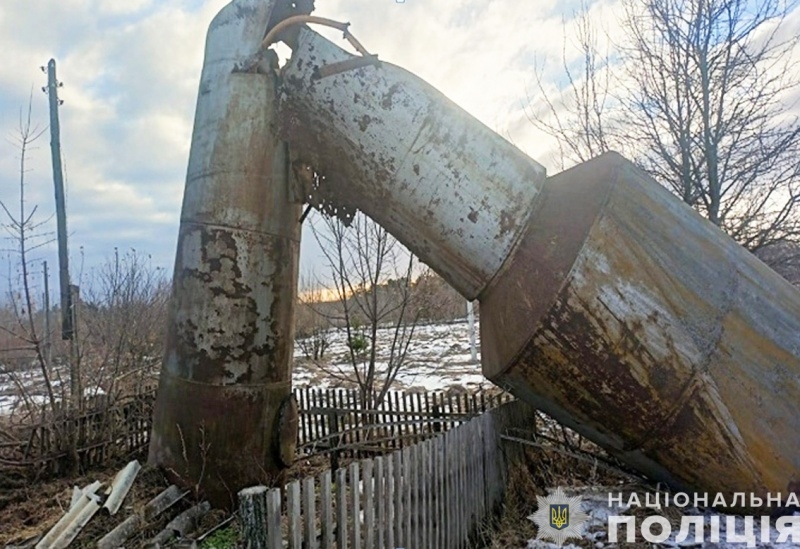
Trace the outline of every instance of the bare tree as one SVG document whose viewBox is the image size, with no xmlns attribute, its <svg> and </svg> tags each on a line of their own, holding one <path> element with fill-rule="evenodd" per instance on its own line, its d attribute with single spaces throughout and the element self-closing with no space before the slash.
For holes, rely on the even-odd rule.
<svg viewBox="0 0 800 549">
<path fill-rule="evenodd" d="M 162 269 L 151 265 L 150 257 L 132 249 L 121 255 L 115 247 L 113 256 L 89 274 L 89 280 L 83 284 L 88 289 L 79 305 L 81 367 L 87 382 L 87 389 L 108 394 L 113 401 L 121 395 L 138 393 L 154 383 L 161 358 L 169 292 L 169 281 Z"/>
<path fill-rule="evenodd" d="M 575 34 L 573 43 L 575 50 L 568 49 L 567 24 L 564 22 L 565 36 L 562 49 L 562 63 L 566 84 L 554 97 L 540 66 L 535 68 L 535 97 L 528 93 L 527 117 L 534 126 L 554 139 L 558 147 L 557 159 L 562 170 L 577 163 L 586 161 L 611 149 L 613 141 L 613 117 L 608 116 L 613 100 L 610 90 L 611 75 L 608 51 L 601 50 L 598 30 L 591 19 L 586 1 L 581 0 L 580 9 L 574 13 Z M 576 52 L 581 56 L 577 72 L 572 62 Z"/>
<path fill-rule="evenodd" d="M 788 94 L 799 83 L 790 62 L 799 37 L 782 38 L 784 20 L 795 4 L 772 0 L 753 3 L 746 0 L 626 0 L 626 24 L 631 42 L 625 50 L 625 65 L 631 88 L 626 97 L 627 124 L 633 139 L 643 147 L 640 161 L 644 168 L 675 191 L 684 200 L 754 253 L 772 246 L 799 240 L 800 234 L 797 204 L 800 199 L 800 125 L 796 116 L 786 114 Z"/>
<path fill-rule="evenodd" d="M 315 361 L 322 360 L 329 345 L 329 332 L 333 325 L 332 320 L 336 315 L 336 309 L 332 309 L 330 305 L 325 298 L 325 293 L 320 282 L 312 276 L 307 276 L 301 283 L 301 290 L 298 296 L 298 307 L 295 322 L 297 343 L 306 358 Z"/>
<path fill-rule="evenodd" d="M 797 116 L 790 114 L 789 101 L 798 84 L 797 72 L 790 66 L 799 37 L 783 27 L 786 17 L 796 6 L 796 2 L 732 0 L 624 0 L 626 40 L 616 46 L 614 88 L 608 88 L 608 67 L 599 59 L 586 9 L 578 17 L 579 41 L 583 55 L 581 80 L 573 79 L 565 61 L 568 82 L 565 93 L 573 93 L 573 102 L 557 105 L 545 97 L 545 104 L 550 106 L 549 123 L 536 116 L 533 121 L 558 141 L 564 162 L 581 161 L 606 148 L 618 148 L 633 156 L 639 165 L 693 208 L 780 272 L 797 263 L 796 245 L 800 240 L 800 219 L 797 206 L 800 199 L 800 127 Z M 606 91 L 613 97 L 610 110 Z"/>
<path fill-rule="evenodd" d="M 5 215 L 6 221 L 3 226 L 10 238 L 13 247 L 8 251 L 17 258 L 9 263 L 7 302 L 9 309 L 8 322 L 0 326 L 8 345 L 3 362 L 4 372 L 16 387 L 30 418 L 46 408 L 36 400 L 40 388 L 38 384 L 43 384 L 46 401 L 52 411 L 56 410 L 58 402 L 63 401 L 65 394 L 56 395 L 57 385 L 44 348 L 45 338 L 38 320 L 37 313 L 41 307 L 34 294 L 36 285 L 32 278 L 37 271 L 32 253 L 52 240 L 41 230 L 45 222 L 39 222 L 34 218 L 38 207 L 27 208 L 25 196 L 28 153 L 32 146 L 45 131 L 31 125 L 31 101 L 26 110 L 20 112 L 18 132 L 14 142 L 19 151 L 19 201 L 16 210 L 0 200 L 0 207 Z M 21 379 L 20 373 L 29 369 L 32 364 L 39 370 L 41 377 L 28 384 Z M 22 362 L 15 366 L 11 357 L 15 351 Z"/>
<path fill-rule="evenodd" d="M 329 264 L 331 284 L 339 306 L 338 318 L 330 318 L 335 325 L 340 324 L 345 333 L 349 355 L 348 369 L 317 364 L 331 376 L 357 383 L 364 405 L 369 409 L 381 403 L 407 358 L 408 349 L 414 333 L 417 318 L 411 311 L 412 276 L 416 260 L 385 229 L 362 214 L 357 214 L 352 220 L 349 227 L 336 217 L 324 217 L 324 228 L 312 226 L 312 230 Z"/>
</svg>

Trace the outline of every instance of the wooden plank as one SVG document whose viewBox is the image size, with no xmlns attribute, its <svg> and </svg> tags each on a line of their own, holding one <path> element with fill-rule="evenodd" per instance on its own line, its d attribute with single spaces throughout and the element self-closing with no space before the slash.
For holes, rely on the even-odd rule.
<svg viewBox="0 0 800 549">
<path fill-rule="evenodd" d="M 385 427 L 385 431 L 390 440 L 386 445 L 387 448 L 396 448 L 396 443 L 394 429 L 395 420 L 392 411 L 392 404 L 390 396 L 388 392 L 384 397 L 382 404 L 382 407 L 384 411 L 383 419 Z"/>
<path fill-rule="evenodd" d="M 315 507 L 316 495 L 314 477 L 308 477 L 303 480 L 303 514 L 305 549 L 318 549 L 318 543 L 316 523 L 316 511 Z"/>
<path fill-rule="evenodd" d="M 456 535 L 458 531 L 458 484 L 456 483 L 458 476 L 458 446 L 456 443 L 457 432 L 452 429 L 446 433 L 448 437 L 447 446 L 447 479 L 450 505 L 449 503 L 447 526 L 449 530 L 450 543 L 449 547 L 456 547 Z"/>
<path fill-rule="evenodd" d="M 451 414 L 450 418 L 455 411 L 453 405 L 452 398 L 452 394 L 446 394 L 447 402 L 447 406 L 446 413 Z M 452 429 L 456 425 L 455 421 L 451 420 L 448 424 L 448 429 Z"/>
<path fill-rule="evenodd" d="M 304 413 L 300 413 L 300 428 L 299 433 L 302 439 L 300 444 L 304 445 L 308 443 L 309 439 L 307 431 L 308 415 Z M 298 403 L 299 409 L 301 412 L 308 409 L 308 403 L 306 402 L 305 395 L 306 391 L 301 389 L 302 390 L 297 391 Z"/>
<path fill-rule="evenodd" d="M 334 414 L 335 426 L 335 432 L 340 433 L 346 430 L 344 423 L 344 418 L 340 411 L 343 405 L 340 400 L 341 396 L 341 393 L 339 389 L 334 389 L 332 392 L 332 407 L 336 413 Z M 339 435 L 336 439 L 338 445 L 346 444 L 345 435 Z M 340 451 L 337 455 L 337 465 L 338 463 L 338 457 L 343 455 Z"/>
<path fill-rule="evenodd" d="M 460 448 L 459 456 L 460 464 L 460 488 L 459 492 L 462 496 L 461 513 L 461 542 L 464 543 L 468 534 L 468 510 L 469 502 L 466 497 L 467 491 L 467 440 L 468 430 L 466 427 L 467 424 L 463 424 L 459 430 L 460 442 L 459 446 Z"/>
<path fill-rule="evenodd" d="M 364 545 L 365 549 L 375 549 L 375 507 L 373 477 L 373 462 L 371 459 L 363 460 L 361 465 L 364 508 L 363 514 L 364 518 Z"/>
<path fill-rule="evenodd" d="M 407 545 L 414 547 L 414 538 L 412 532 L 412 520 L 415 510 L 412 499 L 413 489 L 412 464 L 412 453 L 413 445 L 403 449 L 403 471 L 404 515 L 403 519 L 404 527 L 404 537 Z"/>
<path fill-rule="evenodd" d="M 469 532 L 469 506 L 471 502 L 465 497 L 468 492 L 467 462 L 468 458 L 467 452 L 468 424 L 461 424 L 466 428 L 460 429 L 460 462 L 461 481 L 460 482 L 460 494 L 462 494 L 461 535 L 461 540 L 462 544 L 466 543 Z"/>
<path fill-rule="evenodd" d="M 439 514 L 441 518 L 440 522 L 442 526 L 442 530 L 439 534 L 442 547 L 450 547 L 450 542 L 448 534 L 449 528 L 449 519 L 448 510 L 450 506 L 450 494 L 448 490 L 447 476 L 448 472 L 447 454 L 448 434 L 446 433 L 438 436 L 439 446 L 439 463 L 440 477 L 439 481 L 441 485 L 440 492 L 442 501 L 440 505 Z"/>
<path fill-rule="evenodd" d="M 403 439 L 400 437 L 404 434 L 405 430 L 404 426 L 398 424 L 397 435 L 397 447 L 401 449 L 404 445 Z M 397 414 L 403 411 L 400 404 L 400 392 L 396 390 L 393 394 L 395 407 L 394 408 Z"/>
<path fill-rule="evenodd" d="M 318 413 L 309 414 L 310 422 L 310 432 L 311 440 L 316 442 L 320 440 L 319 425 L 319 418 Z M 308 401 L 310 406 L 316 410 L 321 409 L 317 402 L 317 391 L 308 387 Z"/>
<path fill-rule="evenodd" d="M 352 542 L 351 547 L 354 549 L 361 549 L 361 518 L 360 495 L 361 489 L 359 477 L 359 462 L 355 461 L 350 464 L 350 497 L 351 502 L 349 515 L 352 517 Z"/>
<path fill-rule="evenodd" d="M 421 494 L 420 501 L 421 499 L 421 547 L 431 547 L 429 519 L 430 519 L 429 506 L 429 486 L 430 478 L 428 468 L 428 443 L 430 439 L 428 439 L 419 444 L 420 462 L 421 460 L 420 472 Z"/>
<path fill-rule="evenodd" d="M 461 456 L 463 449 L 461 445 L 461 431 L 457 428 L 453 429 L 454 455 L 453 461 L 454 477 L 454 482 L 453 487 L 455 511 L 454 523 L 455 529 L 455 544 L 460 547 L 461 542 L 462 522 L 463 498 L 461 479 Z"/>
<path fill-rule="evenodd" d="M 300 489 L 300 481 L 294 481 L 287 486 L 287 516 L 289 540 L 289 549 L 302 549 L 301 512 Z"/>
<path fill-rule="evenodd" d="M 352 431 L 353 438 L 352 443 L 359 444 L 361 440 L 359 426 L 360 428 L 360 415 L 356 412 L 351 412 L 348 418 L 350 422 L 350 428 Z M 349 390 L 346 390 L 347 409 L 356 410 L 358 405 L 353 391 Z M 353 457 L 356 458 L 359 456 L 359 452 L 355 449 L 353 452 Z"/>
<path fill-rule="evenodd" d="M 396 452 L 387 456 L 385 463 L 385 474 L 384 478 L 385 484 L 385 506 L 386 510 L 385 525 L 385 549 L 396 549 L 394 530 L 395 521 L 394 490 L 394 456 Z"/>
<path fill-rule="evenodd" d="M 476 451 L 475 440 L 475 429 L 476 423 L 474 419 L 466 424 L 467 430 L 467 448 L 465 451 L 467 463 L 467 488 L 469 500 L 467 520 L 468 534 L 470 533 L 475 525 L 475 521 L 478 513 L 476 483 L 476 463 L 479 457 Z"/>
<path fill-rule="evenodd" d="M 410 448 L 411 452 L 411 482 L 412 488 L 411 492 L 412 498 L 412 531 L 413 547 L 422 547 L 421 532 L 421 503 L 420 499 L 421 491 L 420 464 L 420 458 L 419 454 L 420 446 L 417 442 Z"/>
<path fill-rule="evenodd" d="M 433 406 L 433 417 L 442 417 L 443 411 L 442 407 L 444 402 L 441 402 L 441 393 L 436 392 L 432 394 Z M 441 422 L 432 423 L 433 432 L 438 433 L 444 430 Z"/>
<path fill-rule="evenodd" d="M 426 392 L 424 398 L 424 404 L 425 414 L 429 420 L 431 417 L 431 393 Z M 431 422 L 427 422 L 425 426 L 425 431 L 429 437 L 433 432 L 433 425 Z"/>
<path fill-rule="evenodd" d="M 443 549 L 445 546 L 444 538 L 445 534 L 445 521 L 444 516 L 446 501 L 444 490 L 444 440 L 442 436 L 435 438 L 436 456 L 435 462 L 436 474 L 436 500 L 437 510 L 436 514 L 437 518 L 437 545 L 438 549 Z"/>
<path fill-rule="evenodd" d="M 469 449 L 466 454 L 468 462 L 468 480 L 467 484 L 469 489 L 470 499 L 470 514 L 468 523 L 470 532 L 477 526 L 477 520 L 479 513 L 478 481 L 477 480 L 479 472 L 477 466 L 480 460 L 480 454 L 477 447 L 476 438 L 478 422 L 474 419 L 468 423 L 468 442 Z"/>
<path fill-rule="evenodd" d="M 283 547 L 281 525 L 281 490 L 276 488 L 269 491 L 267 497 L 267 529 L 268 545 L 271 549 Z"/>
<path fill-rule="evenodd" d="M 320 511 L 321 533 L 321 545 L 322 549 L 333 549 L 334 543 L 334 527 L 332 503 L 332 475 L 330 469 L 319 475 L 320 483 Z"/>
<path fill-rule="evenodd" d="M 423 410 L 422 395 L 418 392 L 416 395 L 416 409 L 418 414 L 414 416 L 415 422 L 421 424 L 420 429 L 420 434 L 423 436 L 415 441 L 417 443 L 424 438 L 424 434 L 426 430 L 425 425 L 420 423 L 423 418 L 422 414 Z"/>
<path fill-rule="evenodd" d="M 336 514 L 337 518 L 336 525 L 336 536 L 338 549 L 348 549 L 348 524 L 347 501 L 347 471 L 344 467 L 336 471 Z"/>
<path fill-rule="evenodd" d="M 475 478 L 478 486 L 477 495 L 479 514 L 482 519 L 488 516 L 488 511 L 485 504 L 485 479 L 484 475 L 485 467 L 485 454 L 482 442 L 484 433 L 483 429 L 485 420 L 485 417 L 479 417 L 476 422 L 476 429 L 475 452 L 478 457 L 477 468 Z"/>
<path fill-rule="evenodd" d="M 415 534 L 417 517 L 416 516 L 417 510 L 415 498 L 416 484 L 414 453 L 415 445 L 412 444 L 404 449 L 404 491 L 406 495 L 406 518 L 407 542 L 409 546 L 416 547 L 418 543 Z"/>
<path fill-rule="evenodd" d="M 403 491 L 402 476 L 403 472 L 402 457 L 402 451 L 397 451 L 391 454 L 392 460 L 393 475 L 394 509 L 394 522 L 393 527 L 394 533 L 393 537 L 394 545 L 398 547 L 404 547 L 406 540 L 403 529 L 403 515 L 405 510 L 403 504 Z"/>
<path fill-rule="evenodd" d="M 374 460 L 374 488 L 376 521 L 376 547 L 380 549 L 384 549 L 385 545 L 385 532 L 387 523 L 386 510 L 385 470 L 384 465 L 384 456 L 377 456 Z"/>
</svg>

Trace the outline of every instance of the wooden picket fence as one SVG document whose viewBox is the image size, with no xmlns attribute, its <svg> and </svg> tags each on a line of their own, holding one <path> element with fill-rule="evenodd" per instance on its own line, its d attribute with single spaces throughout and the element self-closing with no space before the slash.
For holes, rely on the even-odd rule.
<svg viewBox="0 0 800 549">
<path fill-rule="evenodd" d="M 385 455 L 351 462 L 347 467 L 292 482 L 283 488 L 250 487 L 240 493 L 240 517 L 245 537 L 253 549 L 397 549 L 459 549 L 464 547 L 480 522 L 489 515 L 503 498 L 507 479 L 508 465 L 501 435 L 509 428 L 531 425 L 535 411 L 520 401 L 507 403 L 444 433 Z"/>
<path fill-rule="evenodd" d="M 381 404 L 373 409 L 366 409 L 357 390 L 339 389 L 295 389 L 295 396 L 299 403 L 300 419 L 297 447 L 309 454 L 336 451 L 336 457 L 365 457 L 420 441 L 446 430 L 510 399 L 509 395 L 496 393 L 448 394 L 443 392 L 413 393 L 391 390 Z M 73 429 L 77 436 L 77 457 L 82 471 L 102 465 L 112 459 L 141 457 L 149 442 L 155 391 L 150 390 L 110 403 L 105 396 L 95 397 L 80 415 L 17 428 L 13 432 L 14 440 L 0 439 L 0 467 L 31 471 L 40 476 L 61 474 L 68 457 L 58 443 L 60 433 Z"/>
<path fill-rule="evenodd" d="M 298 430 L 298 447 L 310 455 L 335 451 L 339 456 L 364 457 L 397 449 L 416 443 L 448 430 L 512 399 L 511 395 L 496 390 L 458 393 L 436 391 L 432 392 L 413 392 L 389 391 L 379 403 L 373 405 L 379 397 L 374 393 L 366 404 L 359 390 L 351 389 L 318 389 L 307 388 L 294 390 L 300 414 Z"/>
<path fill-rule="evenodd" d="M 107 463 L 111 459 L 136 455 L 148 445 L 155 391 L 149 391 L 126 397 L 111 403 L 105 395 L 93 397 L 84 411 L 78 415 L 58 418 L 34 425 L 23 425 L 13 429 L 14 440 L 0 443 L 0 469 L 5 468 L 32 470 L 38 475 L 44 476 L 62 473 L 68 457 L 63 445 L 64 433 L 74 433 L 76 437 L 76 452 L 79 466 L 84 470 Z"/>
</svg>

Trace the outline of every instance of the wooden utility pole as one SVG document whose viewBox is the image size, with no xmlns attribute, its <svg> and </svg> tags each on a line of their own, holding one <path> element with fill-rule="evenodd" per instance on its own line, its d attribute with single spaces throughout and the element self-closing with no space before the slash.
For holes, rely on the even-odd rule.
<svg viewBox="0 0 800 549">
<path fill-rule="evenodd" d="M 63 101 L 58 98 L 58 88 L 63 85 L 56 78 L 56 61 L 52 58 L 48 63 L 47 69 L 48 79 L 47 92 L 49 97 L 50 117 L 51 151 L 55 195 L 59 268 L 60 303 L 62 320 L 62 340 L 70 340 L 70 387 L 73 403 L 80 403 L 82 391 L 79 368 L 76 359 L 74 345 L 74 317 L 68 259 L 66 207 L 61 157 L 60 136 L 60 128 L 58 110 Z"/>
</svg>

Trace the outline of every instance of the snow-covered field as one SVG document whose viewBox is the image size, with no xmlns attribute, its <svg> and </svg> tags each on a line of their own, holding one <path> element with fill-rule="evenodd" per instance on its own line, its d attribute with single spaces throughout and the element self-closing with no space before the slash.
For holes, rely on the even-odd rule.
<svg viewBox="0 0 800 549">
<path fill-rule="evenodd" d="M 417 326 L 406 356 L 406 362 L 397 375 L 393 388 L 400 390 L 418 389 L 439 390 L 455 386 L 460 386 L 470 391 L 491 385 L 481 374 L 480 361 L 479 336 L 476 322 L 476 338 L 477 360 L 473 362 L 470 349 L 469 326 L 465 318 L 452 323 L 423 325 Z M 342 330 L 333 330 L 328 333 L 328 347 L 322 360 L 317 364 L 310 360 L 305 359 L 300 345 L 295 345 L 295 363 L 293 379 L 295 386 L 332 387 L 343 384 L 329 373 L 341 372 L 353 378 L 353 368 L 350 362 L 350 355 L 346 342 L 346 333 Z M 379 329 L 378 358 L 378 370 L 384 370 L 391 350 L 392 328 Z"/>
<path fill-rule="evenodd" d="M 471 391 L 490 384 L 481 374 L 478 330 L 476 321 L 476 333 L 477 361 L 473 361 L 471 356 L 468 324 L 465 318 L 452 323 L 423 325 L 417 326 L 406 356 L 406 362 L 396 378 L 393 388 L 403 390 L 418 388 L 434 390 L 458 386 Z M 295 387 L 330 387 L 346 385 L 323 370 L 340 371 L 353 378 L 352 366 L 348 366 L 349 355 L 344 330 L 331 330 L 328 334 L 328 349 L 319 365 L 304 359 L 300 344 L 295 343 L 295 361 L 293 381 Z M 0 373 L 0 415 L 8 415 L 22 406 L 20 383 L 29 396 L 32 403 L 46 402 L 46 393 L 41 372 L 33 362 L 31 368 L 14 374 Z M 392 332 L 391 328 L 384 328 L 379 331 L 378 358 L 379 368 L 385 367 L 391 344 Z M 54 392 L 59 396 L 62 391 L 62 383 L 67 384 L 68 374 L 64 368 L 52 373 Z M 85 387 L 85 393 L 93 395 L 99 391 L 97 387 Z"/>
</svg>

